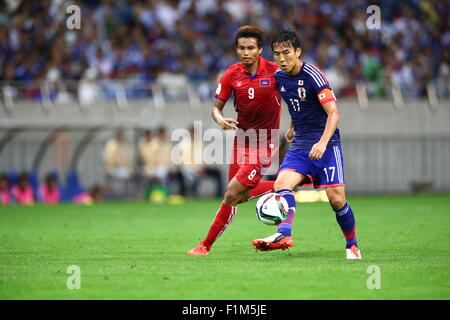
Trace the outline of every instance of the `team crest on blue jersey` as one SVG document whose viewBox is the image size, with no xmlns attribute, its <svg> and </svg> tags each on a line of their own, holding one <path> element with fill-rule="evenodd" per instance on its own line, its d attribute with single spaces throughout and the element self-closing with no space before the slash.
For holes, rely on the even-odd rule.
<svg viewBox="0 0 450 320">
<path fill-rule="evenodd" d="M 264 79 L 260 79 L 260 85 L 261 87 L 270 86 L 271 83 L 270 78 L 266 78 Z"/>
<path fill-rule="evenodd" d="M 305 100 L 306 96 L 306 89 L 302 87 L 299 87 L 298 90 L 298 94 L 301 99 L 301 100 Z"/>
</svg>

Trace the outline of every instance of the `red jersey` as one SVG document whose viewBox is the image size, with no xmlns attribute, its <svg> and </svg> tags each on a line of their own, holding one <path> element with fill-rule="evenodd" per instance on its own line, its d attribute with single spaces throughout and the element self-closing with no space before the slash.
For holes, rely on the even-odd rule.
<svg viewBox="0 0 450 320">
<path fill-rule="evenodd" d="M 257 71 L 254 75 L 249 73 L 241 62 L 234 64 L 227 68 L 220 80 L 216 91 L 215 98 L 224 101 L 228 100 L 232 92 L 234 93 L 234 106 L 238 115 L 237 120 L 238 122 L 237 127 L 245 131 L 249 129 L 254 129 L 258 131 L 262 129 L 267 129 L 268 139 L 270 143 L 270 129 L 279 129 L 280 124 L 281 104 L 281 97 L 278 91 L 274 77 L 274 73 L 278 68 L 277 64 L 269 61 L 259 56 L 259 62 Z"/>
</svg>

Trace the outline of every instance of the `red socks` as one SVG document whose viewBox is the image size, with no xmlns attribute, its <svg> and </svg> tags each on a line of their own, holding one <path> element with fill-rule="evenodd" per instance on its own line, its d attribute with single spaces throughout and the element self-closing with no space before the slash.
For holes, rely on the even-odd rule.
<svg viewBox="0 0 450 320">
<path fill-rule="evenodd" d="M 210 228 L 206 238 L 203 243 L 209 251 L 211 246 L 220 235 L 224 232 L 227 227 L 232 221 L 237 211 L 237 206 L 229 206 L 223 203 L 222 203 L 220 208 L 217 213 Z"/>
<path fill-rule="evenodd" d="M 223 203 L 217 212 L 212 224 L 206 237 L 203 243 L 209 251 L 215 241 L 225 230 L 231 222 L 232 222 L 237 211 L 237 206 L 229 206 Z M 248 200 L 266 193 L 273 191 L 274 181 L 260 181 L 256 187 L 250 191 Z"/>
</svg>

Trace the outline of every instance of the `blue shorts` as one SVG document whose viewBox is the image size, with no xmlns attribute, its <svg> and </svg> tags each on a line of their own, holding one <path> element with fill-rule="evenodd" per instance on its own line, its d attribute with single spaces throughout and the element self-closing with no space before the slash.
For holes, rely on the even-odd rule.
<svg viewBox="0 0 450 320">
<path fill-rule="evenodd" d="M 300 185 L 308 185 L 312 183 L 315 188 L 339 186 L 344 186 L 344 163 L 341 145 L 330 146 L 330 144 L 320 160 L 311 160 L 309 157 L 310 149 L 290 149 L 286 154 L 279 171 L 290 170 L 305 175 L 307 178 Z"/>
</svg>

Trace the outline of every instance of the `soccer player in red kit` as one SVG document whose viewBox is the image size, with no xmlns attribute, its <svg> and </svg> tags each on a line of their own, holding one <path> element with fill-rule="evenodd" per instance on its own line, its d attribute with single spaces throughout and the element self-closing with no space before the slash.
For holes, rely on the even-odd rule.
<svg viewBox="0 0 450 320">
<path fill-rule="evenodd" d="M 281 97 L 276 87 L 274 73 L 278 68 L 277 64 L 260 57 L 264 34 L 259 28 L 252 26 L 244 26 L 239 28 L 235 36 L 235 44 L 236 52 L 240 62 L 232 65 L 227 69 L 221 78 L 216 91 L 212 117 L 223 130 L 236 130 L 233 149 L 232 162 L 229 168 L 229 181 L 222 204 L 217 212 L 207 235 L 199 244 L 186 253 L 192 255 L 207 255 L 215 241 L 225 230 L 232 221 L 236 213 L 238 204 L 273 190 L 273 181 L 260 181 L 266 169 L 270 166 L 271 158 L 277 149 L 281 107 Z M 234 96 L 234 106 L 237 113 L 237 120 L 224 117 L 222 111 L 232 92 Z"/>
</svg>

